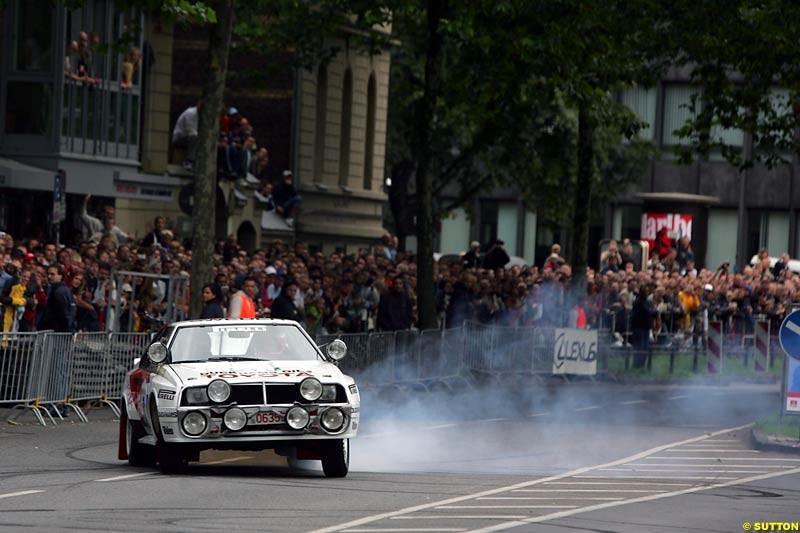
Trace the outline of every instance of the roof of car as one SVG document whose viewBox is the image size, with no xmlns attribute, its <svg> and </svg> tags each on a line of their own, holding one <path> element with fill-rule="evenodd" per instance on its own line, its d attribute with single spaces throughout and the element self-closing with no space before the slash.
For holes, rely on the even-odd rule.
<svg viewBox="0 0 800 533">
<path fill-rule="evenodd" d="M 210 325 L 224 324 L 233 325 L 248 325 L 252 324 L 257 325 L 287 325 L 300 326 L 297 322 L 292 320 L 278 319 L 221 319 L 198 319 L 174 322 L 170 325 L 177 327 L 191 326 Z"/>
</svg>

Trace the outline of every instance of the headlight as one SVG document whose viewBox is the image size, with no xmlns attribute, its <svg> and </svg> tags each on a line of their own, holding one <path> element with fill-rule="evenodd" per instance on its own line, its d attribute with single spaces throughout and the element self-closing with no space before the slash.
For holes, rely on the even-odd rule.
<svg viewBox="0 0 800 533">
<path fill-rule="evenodd" d="M 189 412 L 184 418 L 182 424 L 184 431 L 189 435 L 196 436 L 201 434 L 205 431 L 207 424 L 206 418 L 201 412 Z"/>
<path fill-rule="evenodd" d="M 326 401 L 335 401 L 337 396 L 337 390 L 335 385 L 323 385 L 323 392 L 319 400 Z"/>
<path fill-rule="evenodd" d="M 323 412 L 320 418 L 320 422 L 324 429 L 333 432 L 340 430 L 344 424 L 345 420 L 344 414 L 339 408 L 333 407 Z"/>
<path fill-rule="evenodd" d="M 230 386 L 226 381 L 218 379 L 211 382 L 207 388 L 209 398 L 216 403 L 221 403 L 226 401 L 230 396 L 231 391 Z"/>
<path fill-rule="evenodd" d="M 286 418 L 287 424 L 293 429 L 302 429 L 306 427 L 309 421 L 309 414 L 303 407 L 292 407 L 287 413 Z"/>
<path fill-rule="evenodd" d="M 247 422 L 247 415 L 241 408 L 231 408 L 225 412 L 223 419 L 225 426 L 232 431 L 237 431 L 243 428 Z"/>
<path fill-rule="evenodd" d="M 186 399 L 187 403 L 197 405 L 207 404 L 209 400 L 206 388 L 204 387 L 194 387 L 186 389 Z"/>
<path fill-rule="evenodd" d="M 300 393 L 303 398 L 309 401 L 316 401 L 322 395 L 323 389 L 321 383 L 316 378 L 308 378 L 300 383 Z"/>
</svg>

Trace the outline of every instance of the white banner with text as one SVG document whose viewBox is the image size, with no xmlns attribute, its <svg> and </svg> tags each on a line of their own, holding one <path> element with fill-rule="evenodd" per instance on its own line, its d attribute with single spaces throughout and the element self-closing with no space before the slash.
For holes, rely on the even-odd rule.
<svg viewBox="0 0 800 533">
<path fill-rule="evenodd" d="M 591 375 L 595 375 L 597 371 L 598 334 L 596 330 L 591 330 L 567 328 L 557 328 L 556 332 L 553 365 L 553 374 Z"/>
</svg>

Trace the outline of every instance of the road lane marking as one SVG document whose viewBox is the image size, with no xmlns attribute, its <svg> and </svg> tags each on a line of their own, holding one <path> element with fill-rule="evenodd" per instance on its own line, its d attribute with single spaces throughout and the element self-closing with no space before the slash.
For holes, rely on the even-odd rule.
<svg viewBox="0 0 800 533">
<path fill-rule="evenodd" d="M 715 481 L 720 480 L 734 480 L 738 478 L 734 477 L 714 476 L 660 476 L 656 479 L 665 480 L 711 480 Z M 625 475 L 624 477 L 620 477 L 620 479 L 636 479 L 653 480 L 655 476 L 639 476 Z M 575 476 L 579 478 L 594 479 L 608 479 L 608 476 Z"/>
<path fill-rule="evenodd" d="M 769 465 L 765 465 L 757 464 L 759 465 L 731 464 L 726 463 L 704 464 L 688 464 L 666 463 L 627 463 L 626 466 L 670 467 L 711 467 L 716 468 L 723 467 L 746 468 L 769 468 L 774 469 L 789 468 L 789 467 Z"/>
<path fill-rule="evenodd" d="M 651 484 L 647 482 L 616 482 L 618 481 L 602 482 L 583 481 L 575 482 L 567 482 L 556 481 L 545 483 L 546 486 L 554 485 L 577 485 L 584 486 L 588 485 L 592 486 L 603 485 L 636 485 Z M 686 483 L 671 483 L 667 482 L 653 481 L 652 484 L 665 486 L 692 486 L 692 484 Z"/>
<path fill-rule="evenodd" d="M 606 468 L 599 471 L 632 472 L 670 473 L 675 472 L 702 473 L 767 473 L 767 471 L 739 470 L 727 470 L 705 469 L 650 469 L 628 468 Z"/>
<path fill-rule="evenodd" d="M 687 448 L 693 448 L 716 447 L 723 447 L 728 448 L 733 447 L 737 447 L 745 449 L 750 449 L 745 446 L 739 441 L 731 441 L 727 442 L 704 443 L 696 444 L 689 444 L 682 447 Z"/>
<path fill-rule="evenodd" d="M 360 528 L 358 529 L 352 529 L 342 530 L 342 533 L 387 533 L 410 532 L 464 532 L 468 530 L 465 528 Z"/>
<path fill-rule="evenodd" d="M 241 461 L 254 458 L 251 456 L 239 456 L 235 457 L 214 461 L 199 463 L 205 465 L 215 465 L 224 464 Z"/>
<path fill-rule="evenodd" d="M 448 506 L 439 506 L 434 509 L 574 509 L 579 506 L 555 505 L 467 505 L 463 506 L 453 505 Z"/>
<path fill-rule="evenodd" d="M 17 492 L 12 493 L 0 494 L 0 499 L 10 498 L 13 497 L 29 495 L 46 492 L 43 490 L 30 490 Z"/>
<path fill-rule="evenodd" d="M 141 473 L 133 474 L 117 476 L 109 478 L 98 479 L 93 481 L 100 482 L 108 482 L 134 478 L 146 476 L 155 474 L 157 472 L 143 472 Z"/>
<path fill-rule="evenodd" d="M 736 443 L 740 443 L 740 441 L 736 439 L 707 439 L 707 440 L 703 442 L 708 443 L 731 443 L 735 442 Z"/>
<path fill-rule="evenodd" d="M 426 427 L 421 428 L 424 430 L 433 430 L 454 427 L 458 426 L 460 424 L 451 423 L 447 423 L 449 424 L 444 424 Z"/>
<path fill-rule="evenodd" d="M 743 449 L 739 450 L 726 449 L 714 448 L 696 448 L 692 449 L 669 449 L 664 451 L 671 453 L 751 453 L 758 454 L 762 452 L 755 450 L 747 450 Z"/>
<path fill-rule="evenodd" d="M 531 496 L 488 496 L 485 498 L 474 498 L 477 500 L 548 500 L 546 501 L 555 500 L 592 500 L 612 502 L 619 500 L 623 500 L 626 498 L 599 498 L 595 496 L 574 496 L 570 498 L 559 498 Z M 615 492 L 609 490 L 608 492 Z"/>
<path fill-rule="evenodd" d="M 691 397 L 687 395 L 677 395 L 675 396 L 667 397 L 667 400 L 672 400 L 685 399 Z"/>
<path fill-rule="evenodd" d="M 581 408 L 577 408 L 573 411 L 584 411 L 600 409 L 602 407 L 598 405 L 593 405 L 595 406 L 589 406 Z"/>
<path fill-rule="evenodd" d="M 482 492 L 459 496 L 436 502 L 427 503 L 387 512 L 371 515 L 340 524 L 324 527 L 309 531 L 308 533 L 332 533 L 397 516 L 410 514 L 419 511 L 470 500 L 479 497 L 487 496 L 572 477 L 594 471 L 599 468 L 615 466 L 638 460 L 669 449 L 673 447 L 702 441 L 706 439 L 751 427 L 753 423 L 720 430 L 679 441 L 658 446 L 608 463 L 583 467 L 552 476 L 530 480 L 513 485 L 490 489 Z M 721 477 L 708 478 L 718 481 Z"/>
<path fill-rule="evenodd" d="M 633 405 L 637 404 L 648 403 L 648 400 L 630 400 L 632 401 L 619 402 L 620 405 Z"/>
<path fill-rule="evenodd" d="M 478 422 L 493 422 L 508 421 L 511 419 L 507 418 L 491 418 L 493 419 L 488 419 L 480 421 L 475 421 Z"/>
<path fill-rule="evenodd" d="M 509 519 L 515 519 L 526 518 L 530 515 L 459 515 L 444 514 L 440 515 L 416 515 L 410 516 L 408 515 L 391 517 L 390 520 L 453 520 L 457 519 L 464 520 L 470 520 L 474 519 L 481 520 L 494 520 L 498 519 L 502 520 Z"/>
<path fill-rule="evenodd" d="M 765 458 L 744 457 L 728 458 L 730 459 L 734 459 L 738 461 L 769 461 L 792 462 L 800 462 L 800 459 L 788 458 Z M 713 459 L 710 457 L 683 457 L 651 456 L 646 459 L 657 459 L 680 460 L 706 460 Z"/>
<path fill-rule="evenodd" d="M 543 413 L 532 413 L 527 415 L 527 416 L 532 418 L 535 417 L 547 416 L 551 414 L 549 412 L 545 412 Z"/>
<path fill-rule="evenodd" d="M 599 493 L 605 493 L 609 492 L 620 493 L 645 493 L 668 492 L 661 490 L 624 489 L 516 489 L 509 492 L 544 492 L 548 493 L 555 492 L 584 493 L 584 492 Z"/>
<path fill-rule="evenodd" d="M 505 523 L 485 528 L 470 531 L 467 533 L 492 533 L 534 523 L 539 523 L 593 511 L 637 503 L 647 502 L 670 497 L 749 483 L 780 476 L 800 473 L 800 467 L 789 471 L 771 473 L 736 479 L 732 481 L 688 488 L 666 493 L 639 497 L 623 501 L 602 503 L 577 509 L 553 513 Z"/>
</svg>

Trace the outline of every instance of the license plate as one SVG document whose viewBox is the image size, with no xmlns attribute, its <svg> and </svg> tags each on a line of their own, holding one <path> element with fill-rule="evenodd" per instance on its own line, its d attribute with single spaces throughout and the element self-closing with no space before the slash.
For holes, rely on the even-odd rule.
<svg viewBox="0 0 800 533">
<path fill-rule="evenodd" d="M 280 424 L 284 423 L 284 416 L 278 413 L 270 411 L 265 411 L 263 412 L 258 412 L 251 416 L 249 422 L 250 425 L 261 425 Z"/>
</svg>

